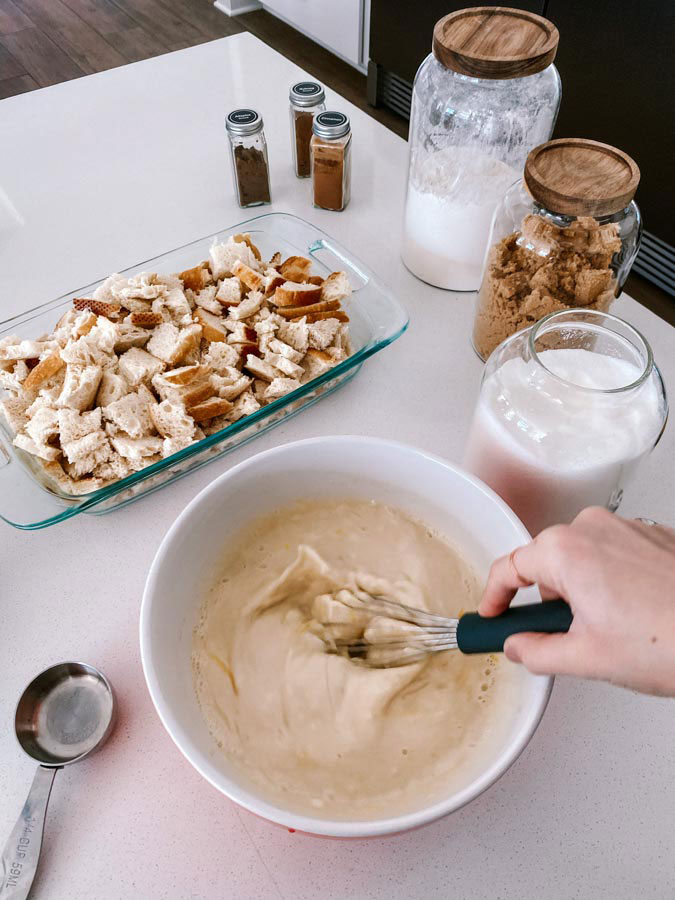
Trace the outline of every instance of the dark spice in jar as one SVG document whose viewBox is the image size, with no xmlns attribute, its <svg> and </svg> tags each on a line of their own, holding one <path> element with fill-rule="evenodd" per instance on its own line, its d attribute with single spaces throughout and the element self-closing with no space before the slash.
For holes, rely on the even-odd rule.
<svg viewBox="0 0 675 900">
<path fill-rule="evenodd" d="M 314 115 L 310 112 L 294 110 L 294 123 L 296 154 L 296 174 L 300 177 L 308 177 L 311 173 L 310 143 L 312 134 Z"/>
<path fill-rule="evenodd" d="M 270 203 L 269 176 L 264 153 L 254 147 L 246 147 L 238 144 L 234 149 L 234 157 L 240 204 L 244 206 L 257 203 Z"/>
<path fill-rule="evenodd" d="M 305 178 L 311 176 L 311 159 L 310 144 L 315 116 L 325 110 L 325 91 L 319 83 L 312 81 L 301 81 L 292 85 L 289 91 L 291 136 L 294 161 L 295 175 L 300 178 Z"/>
</svg>

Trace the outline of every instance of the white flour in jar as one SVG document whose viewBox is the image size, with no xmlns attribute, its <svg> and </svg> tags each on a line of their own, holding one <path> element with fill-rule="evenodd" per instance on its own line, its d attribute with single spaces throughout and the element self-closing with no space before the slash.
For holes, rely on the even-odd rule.
<svg viewBox="0 0 675 900">
<path fill-rule="evenodd" d="M 499 201 L 505 192 L 519 177 L 519 173 L 501 161 L 469 147 L 451 147 L 414 159 L 408 190 L 404 223 L 402 258 L 408 269 L 423 281 L 444 289 L 463 291 L 478 290 L 492 216 Z"/>
<path fill-rule="evenodd" d="M 463 465 L 494 489 L 520 518 L 533 536 L 549 525 L 569 522 L 586 506 L 594 505 L 616 507 L 623 486 L 644 456 L 652 449 L 662 427 L 664 414 L 655 371 L 638 389 L 624 392 L 606 393 L 629 385 L 639 379 L 642 370 L 631 361 L 583 349 L 569 348 L 540 351 L 540 363 L 512 357 L 484 380 L 471 428 Z"/>
</svg>

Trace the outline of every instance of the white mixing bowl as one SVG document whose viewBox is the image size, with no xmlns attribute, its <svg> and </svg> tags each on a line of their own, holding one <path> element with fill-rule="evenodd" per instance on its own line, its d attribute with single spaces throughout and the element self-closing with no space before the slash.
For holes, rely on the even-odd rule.
<svg viewBox="0 0 675 900">
<path fill-rule="evenodd" d="M 249 811 L 292 829 L 336 837 L 364 837 L 398 832 L 425 824 L 462 807 L 495 782 L 518 757 L 537 727 L 549 698 L 552 680 L 523 673 L 519 704 L 513 709 L 507 733 L 480 774 L 459 790 L 420 810 L 390 818 L 367 821 L 344 821 L 298 814 L 272 804 L 244 782 L 215 743 L 200 712 L 193 684 L 191 650 L 193 631 L 209 579 L 226 544 L 249 521 L 301 498 L 332 497 L 369 498 L 401 508 L 440 532 L 465 553 L 480 574 L 486 575 L 491 560 L 530 540 L 525 528 L 500 498 L 480 481 L 442 460 L 417 449 L 387 441 L 355 436 L 318 438 L 280 446 L 250 458 L 213 481 L 183 511 L 164 538 L 151 567 L 144 592 L 140 623 L 141 656 L 148 688 L 164 726 L 189 762 L 216 788 Z M 539 598 L 535 588 L 522 591 L 518 602 L 533 602 Z"/>
</svg>

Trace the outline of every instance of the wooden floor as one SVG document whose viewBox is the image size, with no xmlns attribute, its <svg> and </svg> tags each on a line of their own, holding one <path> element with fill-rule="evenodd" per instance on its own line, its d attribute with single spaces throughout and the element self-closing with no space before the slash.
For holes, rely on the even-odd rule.
<svg viewBox="0 0 675 900">
<path fill-rule="evenodd" d="M 237 33 L 248 31 L 295 62 L 318 79 L 402 137 L 407 137 L 408 125 L 404 119 L 384 109 L 375 109 L 366 102 L 366 77 L 293 29 L 262 10 L 231 18 L 213 8 L 212 0 L 0 0 L 0 99 Z M 675 300 L 639 276 L 631 275 L 626 285 L 626 292 L 675 326 Z"/>
<path fill-rule="evenodd" d="M 407 137 L 407 122 L 399 116 L 386 110 L 375 110 L 366 103 L 366 77 L 284 23 L 262 10 L 231 18 L 215 9 L 211 0 L 0 0 L 0 99 L 219 38 L 247 31 L 269 44 L 403 137 Z"/>
</svg>

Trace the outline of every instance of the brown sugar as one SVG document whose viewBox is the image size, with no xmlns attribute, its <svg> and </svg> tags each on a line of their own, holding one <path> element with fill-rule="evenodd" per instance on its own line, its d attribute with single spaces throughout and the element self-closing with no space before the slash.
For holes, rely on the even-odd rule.
<svg viewBox="0 0 675 900">
<path fill-rule="evenodd" d="M 473 336 L 474 347 L 485 360 L 495 347 L 512 334 L 531 325 L 549 313 L 577 307 L 583 307 L 606 311 L 615 297 L 616 279 L 610 265 L 612 258 L 622 248 L 617 225 L 612 223 L 602 225 L 593 217 L 580 217 L 566 227 L 557 226 L 541 216 L 532 214 L 525 217 L 520 231 L 513 232 L 491 248 L 485 273 L 479 293 Z"/>
<path fill-rule="evenodd" d="M 254 147 L 248 147 L 238 144 L 234 149 L 234 158 L 240 205 L 246 206 L 258 203 L 270 203 L 270 194 L 268 169 L 264 152 Z"/>
<path fill-rule="evenodd" d="M 298 110 L 294 110 L 293 115 L 296 153 L 296 175 L 299 177 L 307 177 L 311 175 L 310 141 L 311 141 L 314 116 L 312 112 Z"/>
</svg>

